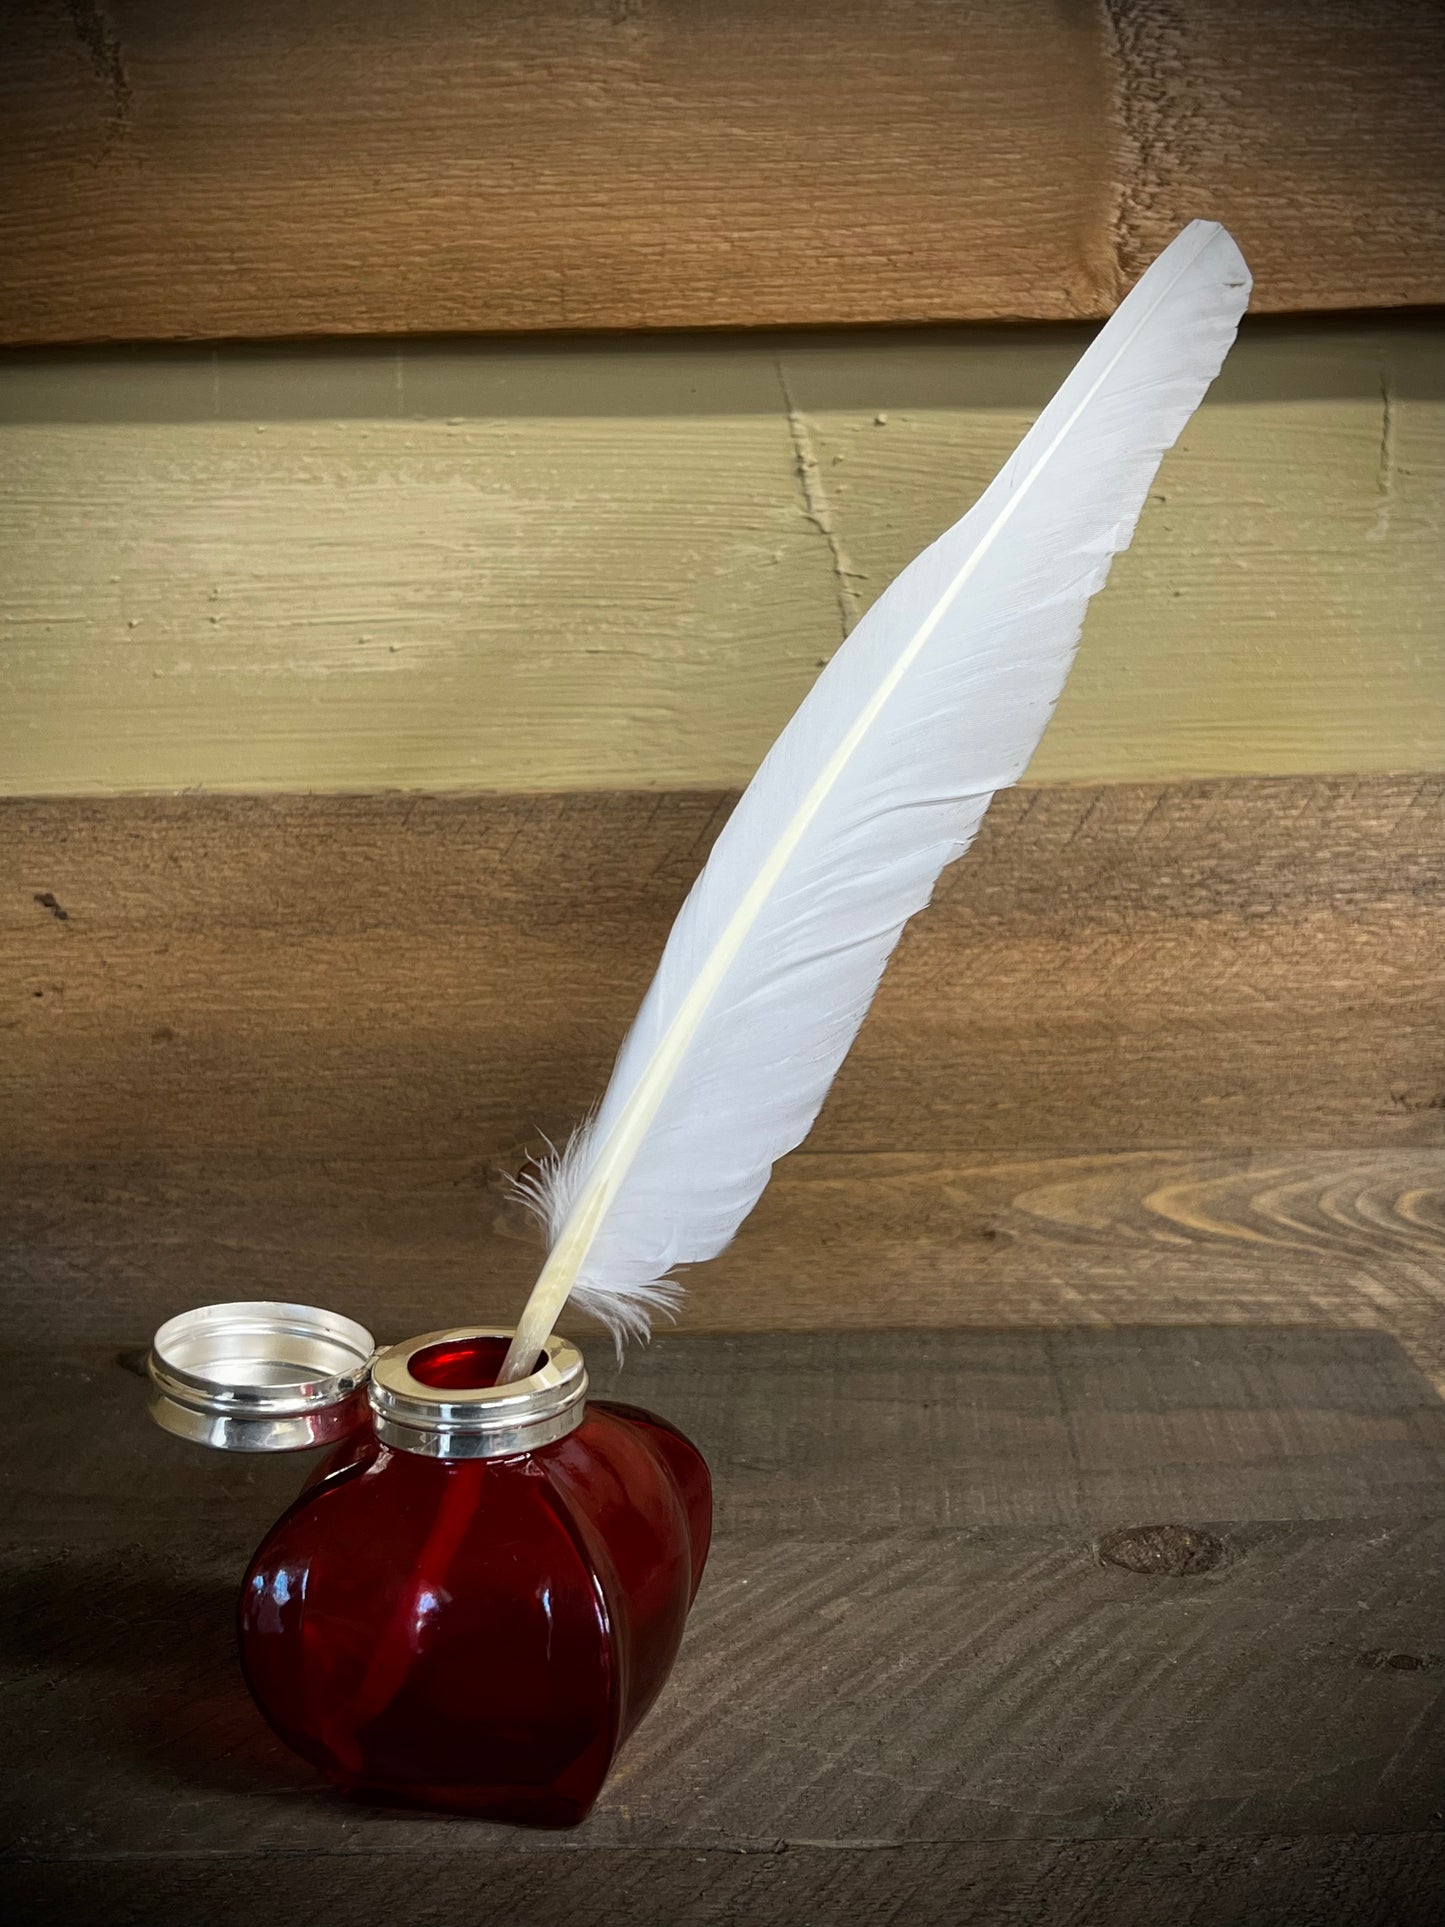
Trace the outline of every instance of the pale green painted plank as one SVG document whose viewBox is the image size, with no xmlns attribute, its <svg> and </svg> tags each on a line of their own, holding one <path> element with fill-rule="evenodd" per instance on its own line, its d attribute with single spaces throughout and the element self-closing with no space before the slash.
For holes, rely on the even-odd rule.
<svg viewBox="0 0 1445 1927">
<path fill-rule="evenodd" d="M 0 363 L 0 785 L 9 794 L 181 788 L 546 788 L 709 785 L 743 782 L 855 612 L 984 485 L 1087 337 L 1082 331 L 946 331 L 919 334 L 613 343 L 23 356 Z M 1272 326 L 1250 333 L 1163 472 L 1138 537 L 1091 616 L 1078 669 L 1030 773 L 1043 781 L 1445 766 L 1445 336 L 1388 322 L 1366 328 Z"/>
</svg>

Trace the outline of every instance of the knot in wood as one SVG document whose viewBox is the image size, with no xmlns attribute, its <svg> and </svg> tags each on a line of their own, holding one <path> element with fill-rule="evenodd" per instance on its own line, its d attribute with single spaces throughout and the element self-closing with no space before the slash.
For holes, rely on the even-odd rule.
<svg viewBox="0 0 1445 1927">
<path fill-rule="evenodd" d="M 1216 1570 L 1227 1562 L 1227 1547 L 1219 1537 L 1203 1529 L 1172 1523 L 1116 1529 L 1098 1539 L 1095 1550 L 1100 1563 L 1147 1576 L 1186 1577 Z"/>
</svg>

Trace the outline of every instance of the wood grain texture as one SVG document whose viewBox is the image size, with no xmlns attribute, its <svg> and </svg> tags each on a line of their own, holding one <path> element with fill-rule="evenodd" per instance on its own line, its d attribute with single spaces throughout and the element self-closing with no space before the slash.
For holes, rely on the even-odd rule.
<svg viewBox="0 0 1445 1927">
<path fill-rule="evenodd" d="M 1445 296 L 1444 26 L 1430 0 L 1251 5 L 1248 0 L 1113 0 L 934 6 L 926 0 L 735 0 L 702 9 L 647 0 L 513 0 L 478 13 L 451 1 L 331 0 L 299 10 L 256 0 L 214 9 L 162 0 L 111 8 L 11 0 L 1 98 L 0 334 L 13 341 L 456 330 L 616 328 L 1101 315 L 1161 238 L 1201 211 L 1229 221 L 1258 270 L 1257 305 L 1272 311 L 1439 301 Z"/>
<path fill-rule="evenodd" d="M 975 847 L 907 935 L 806 1149 L 787 1162 L 730 1253 L 694 1276 L 685 1317 L 711 1330 L 1075 1323 L 1314 1324 L 1394 1331 L 1431 1373 L 1445 1374 L 1441 1273 L 1445 1155 L 1440 834 L 1445 778 L 1027 789 L 998 800 Z M 506 1322 L 534 1274 L 538 1250 L 504 1177 L 594 1100 L 728 799 L 686 793 L 669 796 L 118 799 L 4 805 L 0 1125 L 9 1274 L 36 1333 L 130 1336 L 199 1297 L 289 1295 L 335 1302 L 391 1332 L 454 1322 L 458 1306 Z"/>
<path fill-rule="evenodd" d="M 487 1897 L 518 1927 L 713 1927 L 719 1919 L 748 1927 L 954 1927 L 962 1917 L 973 1927 L 1080 1927 L 1105 1918 L 1116 1927 L 1300 1927 L 1438 1927 L 1439 1897 L 1445 1878 L 1445 1839 L 1434 1832 L 1219 1840 L 922 1844 L 859 1851 L 814 1845 L 752 1850 L 585 1851 L 542 1858 L 497 1851 L 486 1866 Z M 266 1857 L 241 1850 L 207 1859 L 154 1855 L 16 1861 L 7 1882 L 23 1915 L 100 1927 L 192 1927 L 199 1917 L 222 1927 L 248 1927 L 258 1916 L 325 1927 L 317 1900 L 359 1927 L 383 1927 L 403 1912 L 412 1927 L 453 1927 L 475 1903 L 477 1869 L 468 1857 L 397 1851 Z"/>
<path fill-rule="evenodd" d="M 28 357 L 0 366 L 0 787 L 12 794 L 161 789 L 658 787 L 744 783 L 858 612 L 986 485 L 1084 344 L 1083 330 L 1033 340 L 964 333 L 654 346 Z M 1249 332 L 1161 474 L 1136 540 L 1091 612 L 1077 669 L 1032 767 L 1035 781 L 1445 767 L 1445 336 L 1411 326 L 1329 326 Z"/>
<path fill-rule="evenodd" d="M 667 1415 L 700 1444 L 714 1473 L 716 1530 L 725 1538 L 763 1534 L 781 1546 L 949 1532 L 1096 1534 L 1146 1521 L 1231 1522 L 1235 1529 L 1367 1520 L 1404 1528 L 1434 1515 L 1445 1472 L 1445 1404 L 1399 1342 L 1384 1330 L 1188 1324 L 1035 1329 L 1023 1321 L 1009 1329 L 661 1335 L 617 1365 L 605 1340 L 585 1345 L 594 1395 L 635 1401 Z M 68 1341 L 26 1355 L 21 1456 L 0 1475 L 0 1526 L 6 1538 L 67 1557 L 66 1548 L 147 1542 L 169 1549 L 187 1533 L 259 1535 L 297 1488 L 299 1460 L 189 1450 L 137 1422 L 145 1402 L 143 1347 L 150 1333 L 138 1317 L 120 1357 Z M 104 1517 L 120 1450 L 133 1465 L 123 1521 Z M 397 1341 L 415 1328 L 395 1311 L 376 1335 Z M 93 1422 L 78 1428 L 65 1386 L 81 1397 Z M 41 1481 L 26 1468 L 43 1462 L 53 1470 Z"/>
<path fill-rule="evenodd" d="M 359 1924 L 392 1918 L 398 1897 L 424 1922 L 480 1891 L 524 1922 L 753 1921 L 956 1921 L 1069 1922 L 1428 1922 L 1438 1893 L 1440 1772 L 1445 1762 L 1445 1539 L 1438 1516 L 1445 1407 L 1385 1336 L 1198 1331 L 662 1341 L 627 1366 L 625 1392 L 685 1426 L 709 1455 L 717 1479 L 720 1533 L 675 1675 L 579 1834 L 536 1835 L 354 1805 L 332 1796 L 268 1734 L 244 1694 L 232 1648 L 233 1589 L 253 1544 L 300 1482 L 294 1460 L 230 1460 L 188 1449 L 144 1421 L 142 1383 L 93 1351 L 9 1354 L 1 1468 L 9 1548 L 0 1563 L 6 1714 L 27 1739 L 27 1770 L 0 1790 L 14 1892 L 95 1922 L 253 1919 L 258 1894 L 288 1919 L 332 1918 L 340 1895 Z M 1151 1577 L 1100 1561 L 1101 1529 L 1155 1518 L 1212 1528 L 1224 1558 L 1194 1577 Z M 92 1422 L 77 1433 L 66 1412 L 80 1393 Z"/>
<path fill-rule="evenodd" d="M 254 0 L 224 10 L 153 0 L 105 21 L 102 56 L 84 44 L 65 8 L 11 7 L 0 172 L 7 180 L 2 335 L 14 340 L 655 326 L 1098 312 L 1112 278 L 1106 221 L 1110 169 L 1104 36 L 1089 6 L 995 8 L 975 0 L 942 14 L 925 0 L 812 0 L 785 12 L 766 0 L 729 0 L 725 7 L 514 0 L 477 12 L 443 0 L 398 9 L 386 0 L 336 0 L 298 12 Z"/>
<path fill-rule="evenodd" d="M 1437 1812 L 1445 1697 L 1440 1659 L 1445 1527 L 1437 1518 L 1402 1527 L 1366 1521 L 1224 1529 L 1236 1556 L 1225 1572 L 1172 1583 L 1101 1567 L 1087 1540 L 1056 1530 L 721 1540 L 667 1696 L 627 1748 L 586 1830 L 587 1847 L 759 1851 L 824 1842 L 859 1851 L 884 1844 L 1428 1830 Z M 481 1880 L 501 1830 L 355 1811 L 265 1734 L 234 1670 L 233 1599 L 252 1546 L 210 1536 L 191 1546 L 69 1546 L 39 1557 L 23 1547 L 0 1557 L 8 1645 L 31 1675 L 9 1709 L 24 1720 L 29 1768 L 6 1792 L 5 1835 L 32 1854 L 362 1851 L 433 1844 L 465 1856 Z M 1423 1665 L 1398 1670 L 1370 1663 L 1381 1639 Z M 102 1598 L 111 1623 L 93 1624 Z"/>
<path fill-rule="evenodd" d="M 1256 277 L 1257 308 L 1322 308 L 1438 301 L 1445 255 L 1445 19 L 1433 0 L 1285 0 L 1100 0 L 1112 49 L 1111 67 L 1120 151 L 1114 233 L 1121 272 L 1131 281 L 1191 215 L 1209 212 L 1236 232 Z"/>
</svg>

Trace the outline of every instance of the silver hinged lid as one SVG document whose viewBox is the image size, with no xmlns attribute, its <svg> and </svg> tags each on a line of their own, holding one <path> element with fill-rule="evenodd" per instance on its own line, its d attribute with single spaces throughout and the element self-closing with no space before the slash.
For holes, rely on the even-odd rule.
<svg viewBox="0 0 1445 1927">
<path fill-rule="evenodd" d="M 201 1307 L 169 1320 L 156 1332 L 147 1364 L 153 1389 L 148 1410 L 160 1426 L 183 1438 L 227 1451 L 294 1451 L 333 1442 L 366 1421 L 365 1386 L 376 1348 L 371 1333 L 354 1321 L 324 1309 L 276 1301 L 242 1301 Z"/>
</svg>

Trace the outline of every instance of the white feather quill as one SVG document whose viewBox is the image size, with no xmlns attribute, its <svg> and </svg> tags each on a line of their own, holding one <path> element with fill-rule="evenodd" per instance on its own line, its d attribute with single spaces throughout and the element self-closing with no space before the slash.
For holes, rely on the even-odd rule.
<svg viewBox="0 0 1445 1927">
<path fill-rule="evenodd" d="M 549 1255 L 521 1319 L 500 1380 L 525 1376 L 570 1295 L 621 1334 L 646 1335 L 651 1312 L 677 1302 L 674 1268 L 721 1252 L 762 1193 L 775 1161 L 804 1138 L 860 1025 L 906 920 L 928 902 L 942 869 L 966 850 L 995 791 L 1019 779 L 1058 700 L 1089 602 L 1130 537 L 1156 471 L 1221 365 L 1247 301 L 1251 278 L 1236 245 L 1220 225 L 1193 222 L 1145 272 L 976 505 L 897 577 L 839 649 L 775 744 L 722 831 L 678 918 L 600 1106 L 531 1189 L 551 1234 Z"/>
</svg>

